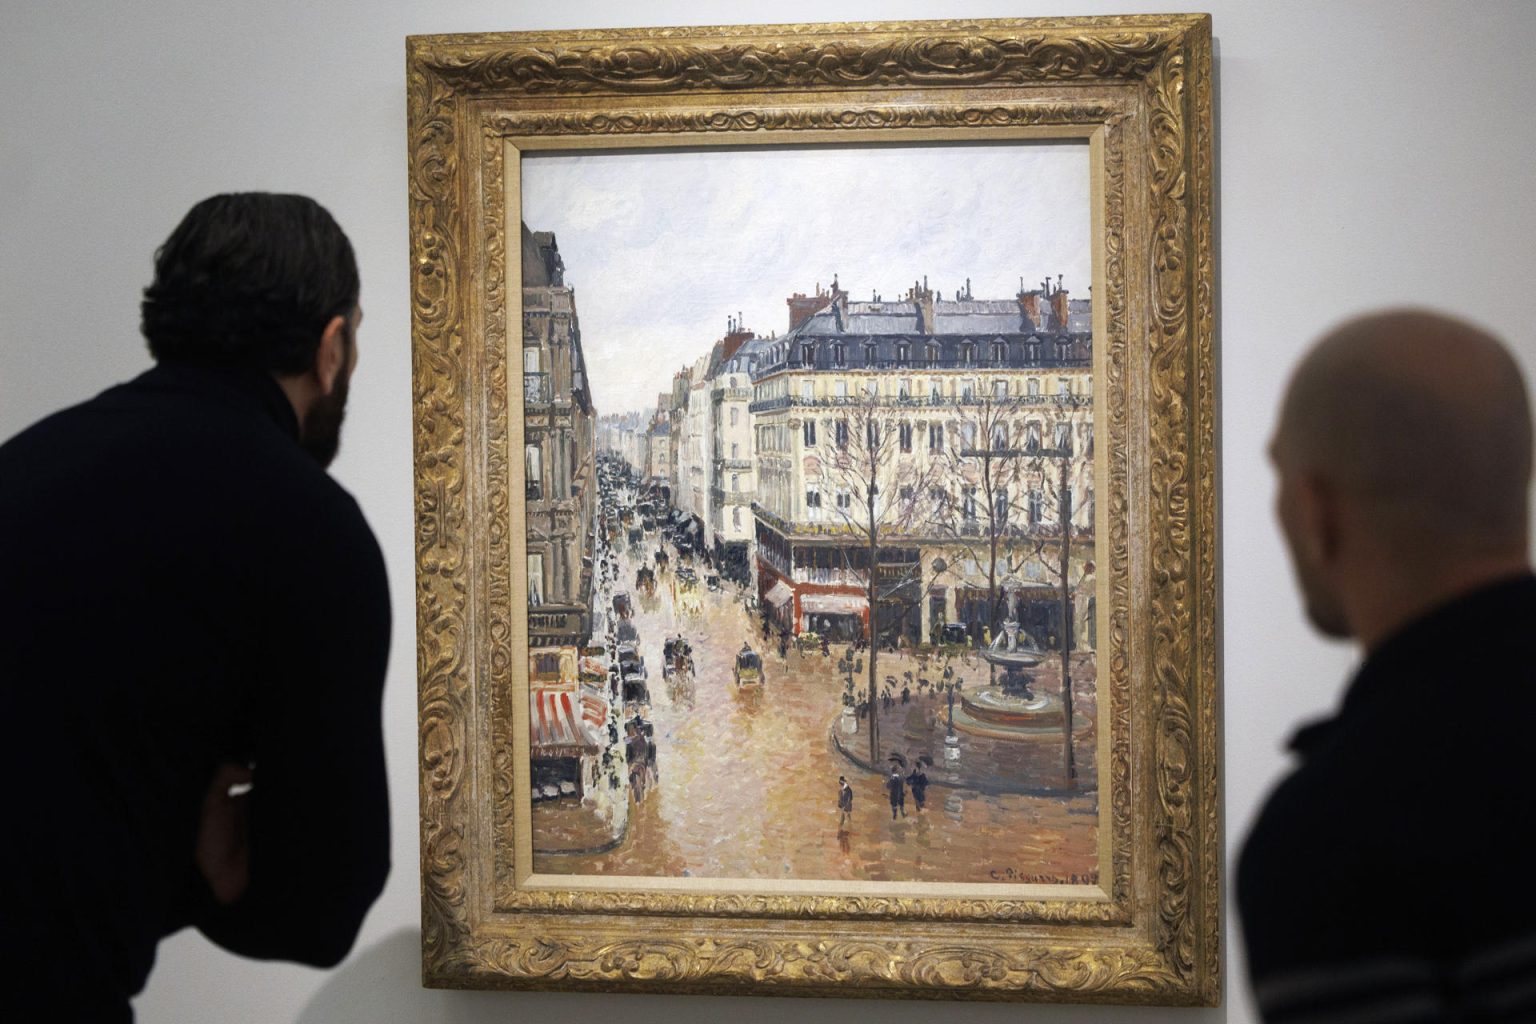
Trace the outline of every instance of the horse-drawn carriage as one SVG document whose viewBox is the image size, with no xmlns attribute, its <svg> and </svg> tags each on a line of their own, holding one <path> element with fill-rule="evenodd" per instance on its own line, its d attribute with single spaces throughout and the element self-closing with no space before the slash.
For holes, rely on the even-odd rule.
<svg viewBox="0 0 1536 1024">
<path fill-rule="evenodd" d="M 663 669 L 664 678 L 669 678 L 674 675 L 692 675 L 694 668 L 691 646 L 686 639 L 680 635 L 665 640 L 663 647 L 664 662 Z"/>
<path fill-rule="evenodd" d="M 745 643 L 736 656 L 733 668 L 733 679 L 738 689 L 760 688 L 765 682 L 761 657 Z"/>
<path fill-rule="evenodd" d="M 656 588 L 655 572 L 649 567 L 642 567 L 637 570 L 635 584 L 636 590 L 647 596 L 653 596 Z"/>
</svg>

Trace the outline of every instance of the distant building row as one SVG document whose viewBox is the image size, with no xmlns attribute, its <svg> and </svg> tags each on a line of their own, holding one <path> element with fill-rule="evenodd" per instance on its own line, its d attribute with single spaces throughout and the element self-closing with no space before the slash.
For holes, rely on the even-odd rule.
<svg viewBox="0 0 1536 1024">
<path fill-rule="evenodd" d="M 979 638 L 994 629 L 1011 596 L 1026 629 L 1044 644 L 1059 646 L 1064 563 L 1070 637 L 1081 648 L 1094 644 L 1092 307 L 1048 280 L 1009 299 L 974 299 L 968 286 L 947 302 L 917 282 L 900 301 L 853 302 L 835 280 L 829 289 L 790 296 L 788 333 L 759 338 L 734 319 L 708 353 L 678 373 L 647 423 L 609 423 L 602 444 L 621 454 L 691 516 L 728 575 L 750 577 L 763 604 L 788 628 L 851 636 L 868 631 L 928 640 L 943 622 L 962 622 Z M 870 564 L 874 564 L 874 616 L 870 600 Z"/>
</svg>

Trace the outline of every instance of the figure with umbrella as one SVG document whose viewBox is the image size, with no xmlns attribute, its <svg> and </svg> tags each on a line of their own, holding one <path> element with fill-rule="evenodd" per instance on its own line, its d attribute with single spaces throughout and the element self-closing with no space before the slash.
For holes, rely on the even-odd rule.
<svg viewBox="0 0 1536 1024">
<path fill-rule="evenodd" d="M 912 769 L 906 780 L 910 786 L 917 812 L 923 812 L 925 805 L 925 796 L 929 781 L 923 767 L 933 767 L 933 760 L 926 754 L 922 754 L 916 758 Z"/>
<path fill-rule="evenodd" d="M 903 755 L 893 752 L 889 758 L 891 765 L 889 776 L 885 784 L 888 790 L 893 820 L 897 818 L 899 812 L 900 816 L 905 817 L 905 794 L 906 790 L 905 779 L 902 772 L 907 766 L 906 760 Z"/>
</svg>

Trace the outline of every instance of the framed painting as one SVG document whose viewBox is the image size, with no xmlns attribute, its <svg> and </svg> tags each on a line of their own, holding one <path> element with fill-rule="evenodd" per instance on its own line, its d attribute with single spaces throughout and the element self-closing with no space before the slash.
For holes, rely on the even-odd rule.
<svg viewBox="0 0 1536 1024">
<path fill-rule="evenodd" d="M 417 37 L 408 41 L 424 976 L 434 986 L 1211 1004 L 1220 998 L 1210 26 L 1204 15 L 1065 20 L 691 28 Z"/>
</svg>

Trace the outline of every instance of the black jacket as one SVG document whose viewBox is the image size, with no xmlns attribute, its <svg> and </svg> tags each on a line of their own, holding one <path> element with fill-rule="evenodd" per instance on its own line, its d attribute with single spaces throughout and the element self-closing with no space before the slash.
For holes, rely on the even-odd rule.
<svg viewBox="0 0 1536 1024">
<path fill-rule="evenodd" d="M 8 1001 L 48 999 L 50 1019 L 128 1019 L 128 997 L 143 988 L 159 938 L 191 924 L 234 953 L 328 965 L 343 958 L 388 872 L 388 826 L 380 705 L 391 623 L 380 549 L 354 500 L 299 447 L 294 410 L 269 375 L 164 365 L 35 425 L 0 447 L 0 705 L 7 738 L 0 750 L 11 799 L 0 870 L 0 1019 Z M 217 907 L 192 861 L 200 803 L 217 764 L 225 759 L 253 763 L 250 888 L 234 906 Z"/>
<path fill-rule="evenodd" d="M 1254 993 L 1266 1021 L 1349 1020 L 1531 1020 L 1536 1011 L 1536 891 L 1522 878 L 1531 858 L 1529 831 L 1536 812 L 1530 752 L 1536 715 L 1536 579 L 1523 577 L 1478 590 L 1423 617 L 1381 644 L 1360 668 L 1336 718 L 1303 729 L 1291 743 L 1302 763 L 1271 795 L 1241 853 L 1237 891 Z"/>
</svg>

